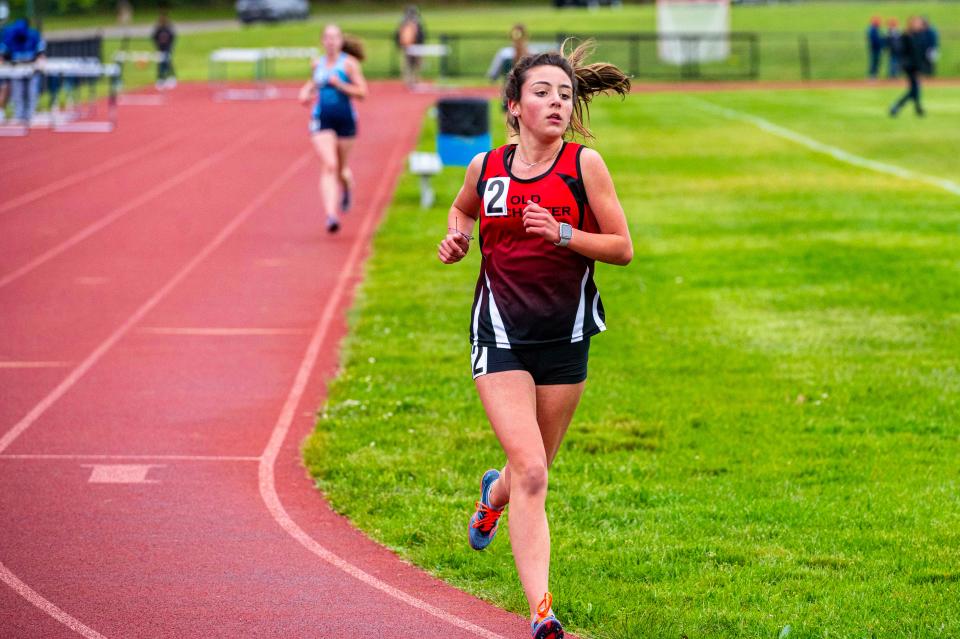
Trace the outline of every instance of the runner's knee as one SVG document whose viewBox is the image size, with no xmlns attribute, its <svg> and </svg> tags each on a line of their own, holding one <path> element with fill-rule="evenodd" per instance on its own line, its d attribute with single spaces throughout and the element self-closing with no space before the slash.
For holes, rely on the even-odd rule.
<svg viewBox="0 0 960 639">
<path fill-rule="evenodd" d="M 548 480 L 548 472 L 546 459 L 527 459 L 525 460 L 511 460 L 511 494 L 516 495 L 515 491 L 519 491 L 523 494 L 530 495 L 538 495 L 546 492 Z"/>
<path fill-rule="evenodd" d="M 323 173 L 330 173 L 336 175 L 339 169 L 336 157 L 329 154 L 322 154 L 319 156 L 320 162 L 320 171 Z"/>
</svg>

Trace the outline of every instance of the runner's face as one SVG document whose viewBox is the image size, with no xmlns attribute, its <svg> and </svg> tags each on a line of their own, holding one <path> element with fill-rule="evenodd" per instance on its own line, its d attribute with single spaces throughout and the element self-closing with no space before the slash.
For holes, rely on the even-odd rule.
<svg viewBox="0 0 960 639">
<path fill-rule="evenodd" d="M 329 26 L 324 30 L 322 40 L 323 45 L 326 52 L 331 55 L 339 53 L 341 51 L 343 42 L 342 34 L 339 28 L 333 26 Z"/>
<path fill-rule="evenodd" d="M 539 137 L 562 137 L 569 126 L 573 108 L 573 90 L 571 80 L 562 68 L 551 65 L 540 65 L 528 70 L 521 91 L 520 103 L 511 105 L 512 110 L 517 117 L 521 128 L 526 128 Z"/>
</svg>

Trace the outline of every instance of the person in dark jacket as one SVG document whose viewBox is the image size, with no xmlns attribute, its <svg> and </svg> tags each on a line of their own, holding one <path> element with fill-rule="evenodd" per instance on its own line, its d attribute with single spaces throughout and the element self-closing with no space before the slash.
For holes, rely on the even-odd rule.
<svg viewBox="0 0 960 639">
<path fill-rule="evenodd" d="M 0 40 L 0 54 L 5 62 L 15 64 L 25 64 L 42 63 L 46 47 L 45 42 L 38 31 L 31 27 L 27 19 L 18 19 L 3 30 Z M 14 118 L 27 126 L 35 113 L 39 95 L 41 75 L 36 71 L 27 77 L 14 79 L 10 83 L 10 95 L 14 110 Z"/>
<path fill-rule="evenodd" d="M 908 90 L 900 99 L 891 106 L 889 113 L 891 117 L 895 117 L 903 106 L 909 101 L 913 100 L 916 115 L 921 116 L 925 114 L 921 104 L 920 89 L 920 76 L 926 65 L 926 55 L 924 29 L 924 23 L 921 18 L 914 16 L 908 20 L 906 32 L 900 37 L 901 51 L 901 64 L 908 81 Z"/>
<path fill-rule="evenodd" d="M 871 19 L 870 24 L 867 30 L 867 42 L 869 59 L 868 72 L 869 77 L 875 79 L 878 74 L 882 52 L 886 47 L 886 41 L 880 31 L 880 27 L 882 23 L 881 18 L 876 16 Z"/>
<path fill-rule="evenodd" d="M 939 34 L 936 28 L 930 22 L 925 15 L 922 19 L 924 24 L 924 46 L 926 65 L 925 73 L 930 76 L 935 75 L 936 63 L 939 57 Z"/>
<path fill-rule="evenodd" d="M 173 49 L 176 35 L 171 22 L 165 12 L 161 12 L 151 37 L 157 51 L 161 55 L 157 68 L 157 81 L 156 85 L 158 89 L 167 88 L 172 88 L 176 86 L 176 79 L 172 59 Z"/>
</svg>

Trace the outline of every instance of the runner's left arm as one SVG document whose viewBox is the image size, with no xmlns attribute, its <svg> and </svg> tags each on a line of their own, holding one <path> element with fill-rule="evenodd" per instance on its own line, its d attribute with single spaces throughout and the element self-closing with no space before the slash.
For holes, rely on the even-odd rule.
<svg viewBox="0 0 960 639">
<path fill-rule="evenodd" d="M 581 155 L 581 173 L 588 201 L 600 228 L 600 233 L 592 233 L 575 228 L 567 248 L 594 260 L 617 265 L 628 265 L 633 256 L 633 246 L 624 212 L 617 196 L 614 184 L 602 157 L 594 149 L 584 148 Z M 559 241 L 559 224 L 550 212 L 531 201 L 524 209 L 523 223 L 526 230 L 554 243 Z"/>
<path fill-rule="evenodd" d="M 333 73 L 328 81 L 329 84 L 352 98 L 363 99 L 367 96 L 367 84 L 360 63 L 352 56 L 347 59 L 346 70 L 349 82 L 343 82 Z"/>
</svg>

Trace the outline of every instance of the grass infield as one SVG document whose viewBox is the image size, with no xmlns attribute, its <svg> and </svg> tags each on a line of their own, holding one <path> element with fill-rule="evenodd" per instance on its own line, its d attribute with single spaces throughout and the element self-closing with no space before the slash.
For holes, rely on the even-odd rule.
<svg viewBox="0 0 960 639">
<path fill-rule="evenodd" d="M 938 189 L 849 166 L 743 123 L 721 119 L 702 109 L 699 100 L 746 111 L 848 151 L 958 181 L 960 91 L 944 89 L 928 95 L 929 118 L 885 118 L 889 90 L 634 95 L 625 102 L 599 99 L 592 109 L 596 143 L 611 169 L 635 239 L 636 257 L 628 268 L 599 265 L 597 279 L 608 313 L 608 332 L 594 339 L 587 391 L 551 473 L 548 503 L 553 549 L 551 580 L 558 616 L 574 631 L 601 638 L 952 637 L 960 635 L 960 358 L 960 197 Z M 478 264 L 477 246 L 462 264 L 443 267 L 434 256 L 449 205 L 464 172 L 450 167 L 437 180 L 439 206 L 419 211 L 415 179 L 405 175 L 377 239 L 351 322 L 342 368 L 305 450 L 306 463 L 334 507 L 395 552 L 451 583 L 522 615 L 526 610 L 509 547 L 509 513 L 498 540 L 483 554 L 469 549 L 465 533 L 481 473 L 504 462 L 469 377 L 468 317 Z M 428 149 L 433 134 L 429 118 L 421 144 Z"/>
</svg>

